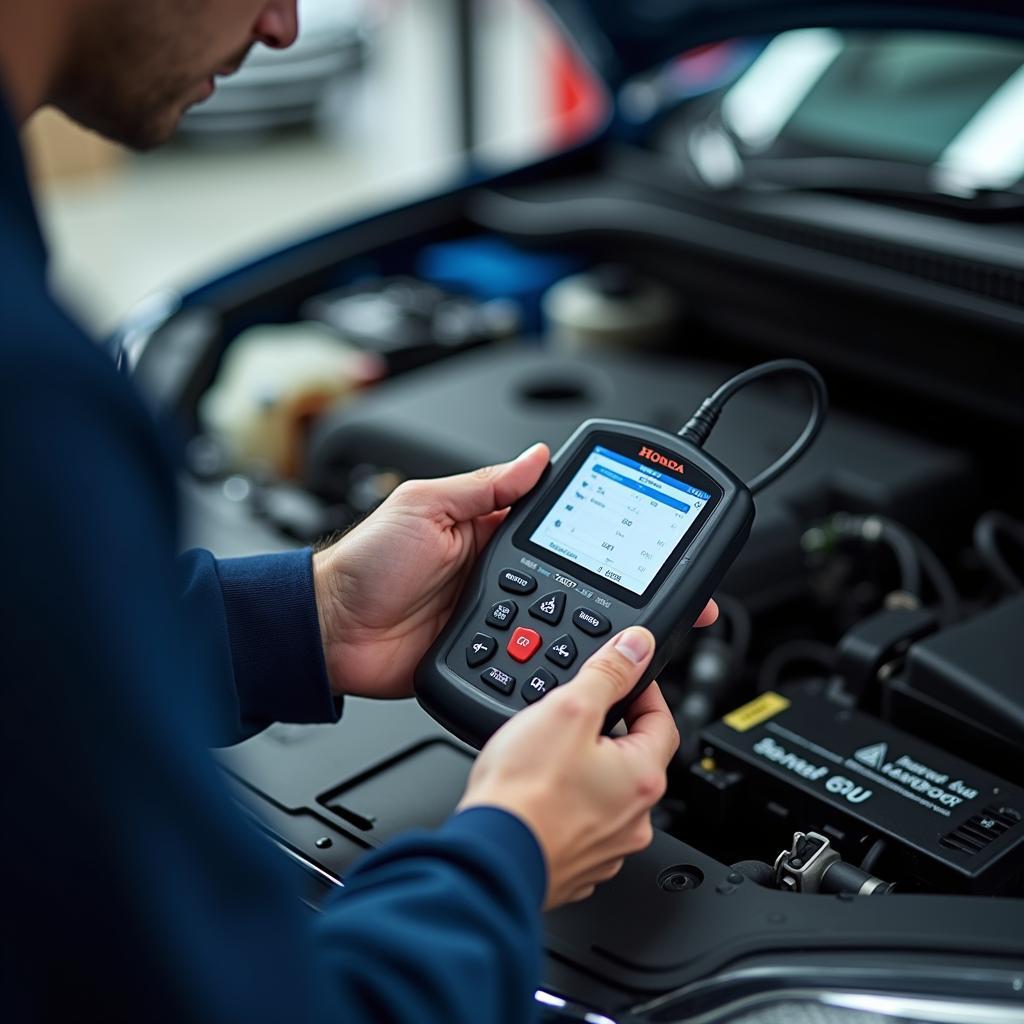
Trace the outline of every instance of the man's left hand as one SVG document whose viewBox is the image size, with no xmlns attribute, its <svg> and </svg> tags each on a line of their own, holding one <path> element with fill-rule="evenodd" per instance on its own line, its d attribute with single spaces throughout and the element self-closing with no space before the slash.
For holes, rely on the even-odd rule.
<svg viewBox="0 0 1024 1024">
<path fill-rule="evenodd" d="M 386 698 L 410 697 L 414 669 L 450 616 L 460 592 L 475 561 L 513 503 L 534 488 L 550 458 L 546 445 L 536 444 L 513 461 L 466 474 L 439 479 L 410 481 L 402 485 L 368 518 L 331 547 L 314 555 L 314 581 L 327 670 L 333 693 Z"/>
</svg>

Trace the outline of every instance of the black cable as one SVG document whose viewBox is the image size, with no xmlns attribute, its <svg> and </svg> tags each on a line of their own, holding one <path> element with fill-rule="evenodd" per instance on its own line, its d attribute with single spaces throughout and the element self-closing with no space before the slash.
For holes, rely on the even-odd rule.
<svg viewBox="0 0 1024 1024">
<path fill-rule="evenodd" d="M 878 539 L 886 544 L 893 553 L 899 566 L 900 589 L 923 599 L 921 569 L 914 541 L 902 530 L 889 520 L 879 520 L 880 526 Z"/>
<path fill-rule="evenodd" d="M 1015 542 L 1024 551 L 1024 524 L 1004 513 L 997 511 L 988 511 L 980 517 L 974 527 L 973 540 L 977 553 L 987 567 L 1005 589 L 1012 593 L 1024 589 L 1024 581 L 1010 564 L 999 547 L 998 539 L 1001 534 Z"/>
<path fill-rule="evenodd" d="M 879 859 L 886 849 L 886 841 L 882 838 L 878 838 L 874 842 L 864 856 L 859 866 L 864 871 L 873 875 Z"/>
<path fill-rule="evenodd" d="M 811 384 L 812 408 L 807 424 L 798 438 L 782 456 L 748 483 L 749 490 L 755 494 L 776 479 L 799 459 L 814 441 L 823 426 L 828 401 L 826 385 L 819 372 L 806 362 L 794 359 L 781 359 L 758 365 L 738 374 L 726 382 L 704 401 L 685 426 L 678 433 L 679 437 L 702 448 L 728 400 L 744 387 L 769 376 L 786 373 L 800 374 Z"/>
<path fill-rule="evenodd" d="M 960 597 L 951 576 L 942 562 L 930 547 L 916 535 L 912 534 L 919 559 L 939 599 L 941 610 L 940 616 L 944 625 L 948 625 L 962 618 Z"/>
<path fill-rule="evenodd" d="M 731 865 L 732 869 L 741 874 L 757 885 L 769 888 L 774 886 L 774 868 L 766 862 L 755 860 L 747 860 L 737 862 Z"/>
<path fill-rule="evenodd" d="M 835 532 L 838 537 L 860 543 L 874 544 L 881 543 L 888 547 L 898 563 L 899 589 L 923 601 L 922 575 L 915 540 L 901 525 L 885 517 L 873 515 L 853 515 L 845 513 L 836 513 L 828 522 L 828 529 Z"/>
<path fill-rule="evenodd" d="M 924 601 L 922 571 L 939 599 L 942 620 L 946 625 L 961 618 L 960 597 L 952 578 L 940 559 L 923 540 L 903 525 L 887 517 L 874 515 L 865 516 L 844 514 L 832 518 L 830 526 L 841 536 L 871 543 L 884 542 L 893 552 L 899 564 L 902 589 Z"/>
<path fill-rule="evenodd" d="M 740 601 L 724 593 L 717 593 L 715 599 L 718 605 L 723 619 L 727 621 L 729 627 L 728 634 L 728 642 L 734 653 L 738 665 L 742 666 L 745 662 L 748 654 L 752 637 L 752 622 L 750 613 Z"/>
<path fill-rule="evenodd" d="M 832 675 L 835 670 L 837 655 L 836 649 L 831 645 L 813 640 L 795 639 L 786 642 L 774 649 L 763 661 L 757 682 L 757 692 L 761 693 L 775 689 L 784 682 L 783 675 L 784 670 L 794 665 L 816 666 L 824 671 L 826 675 Z"/>
</svg>

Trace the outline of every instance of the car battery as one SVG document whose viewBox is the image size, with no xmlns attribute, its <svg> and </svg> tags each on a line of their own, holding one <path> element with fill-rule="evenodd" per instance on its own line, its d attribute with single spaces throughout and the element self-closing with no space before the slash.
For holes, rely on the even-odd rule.
<svg viewBox="0 0 1024 1024">
<path fill-rule="evenodd" d="M 784 695 L 769 691 L 724 717 L 703 731 L 704 757 L 694 768 L 698 775 L 738 777 L 748 806 L 775 806 L 795 829 L 818 828 L 841 838 L 838 844 L 846 859 L 852 859 L 856 846 L 883 837 L 887 846 L 886 864 L 897 868 L 902 875 L 887 880 L 927 889 L 990 894 L 1015 889 L 1024 870 L 1024 790 L 864 713 L 846 708 L 817 693 L 797 691 Z"/>
</svg>

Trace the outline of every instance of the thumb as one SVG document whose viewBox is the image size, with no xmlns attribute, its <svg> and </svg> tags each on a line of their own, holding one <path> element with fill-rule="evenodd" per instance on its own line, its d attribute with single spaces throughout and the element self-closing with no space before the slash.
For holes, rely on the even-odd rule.
<svg viewBox="0 0 1024 1024">
<path fill-rule="evenodd" d="M 641 627 L 630 627 L 611 639 L 582 666 L 573 683 L 566 691 L 572 690 L 577 696 L 584 695 L 586 700 L 599 712 L 602 719 L 613 705 L 627 696 L 639 680 L 650 661 L 655 649 L 655 639 L 649 631 Z"/>
<path fill-rule="evenodd" d="M 430 481 L 431 487 L 436 487 L 446 512 L 456 522 L 468 521 L 508 507 L 524 495 L 535 486 L 550 458 L 548 446 L 536 443 L 511 462 L 483 468 L 472 472 Z"/>
</svg>

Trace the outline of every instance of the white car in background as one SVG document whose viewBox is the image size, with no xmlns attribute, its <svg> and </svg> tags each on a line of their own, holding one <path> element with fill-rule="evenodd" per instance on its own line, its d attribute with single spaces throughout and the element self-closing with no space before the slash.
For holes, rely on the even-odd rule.
<svg viewBox="0 0 1024 1024">
<path fill-rule="evenodd" d="M 216 92 L 209 100 L 191 109 L 182 122 L 182 132 L 192 136 L 257 133 L 276 128 L 304 125 L 314 121 L 323 107 L 363 65 L 372 21 L 367 0 L 299 0 L 300 33 L 297 42 L 287 50 L 276 50 L 257 44 L 238 74 L 218 81 Z"/>
</svg>

